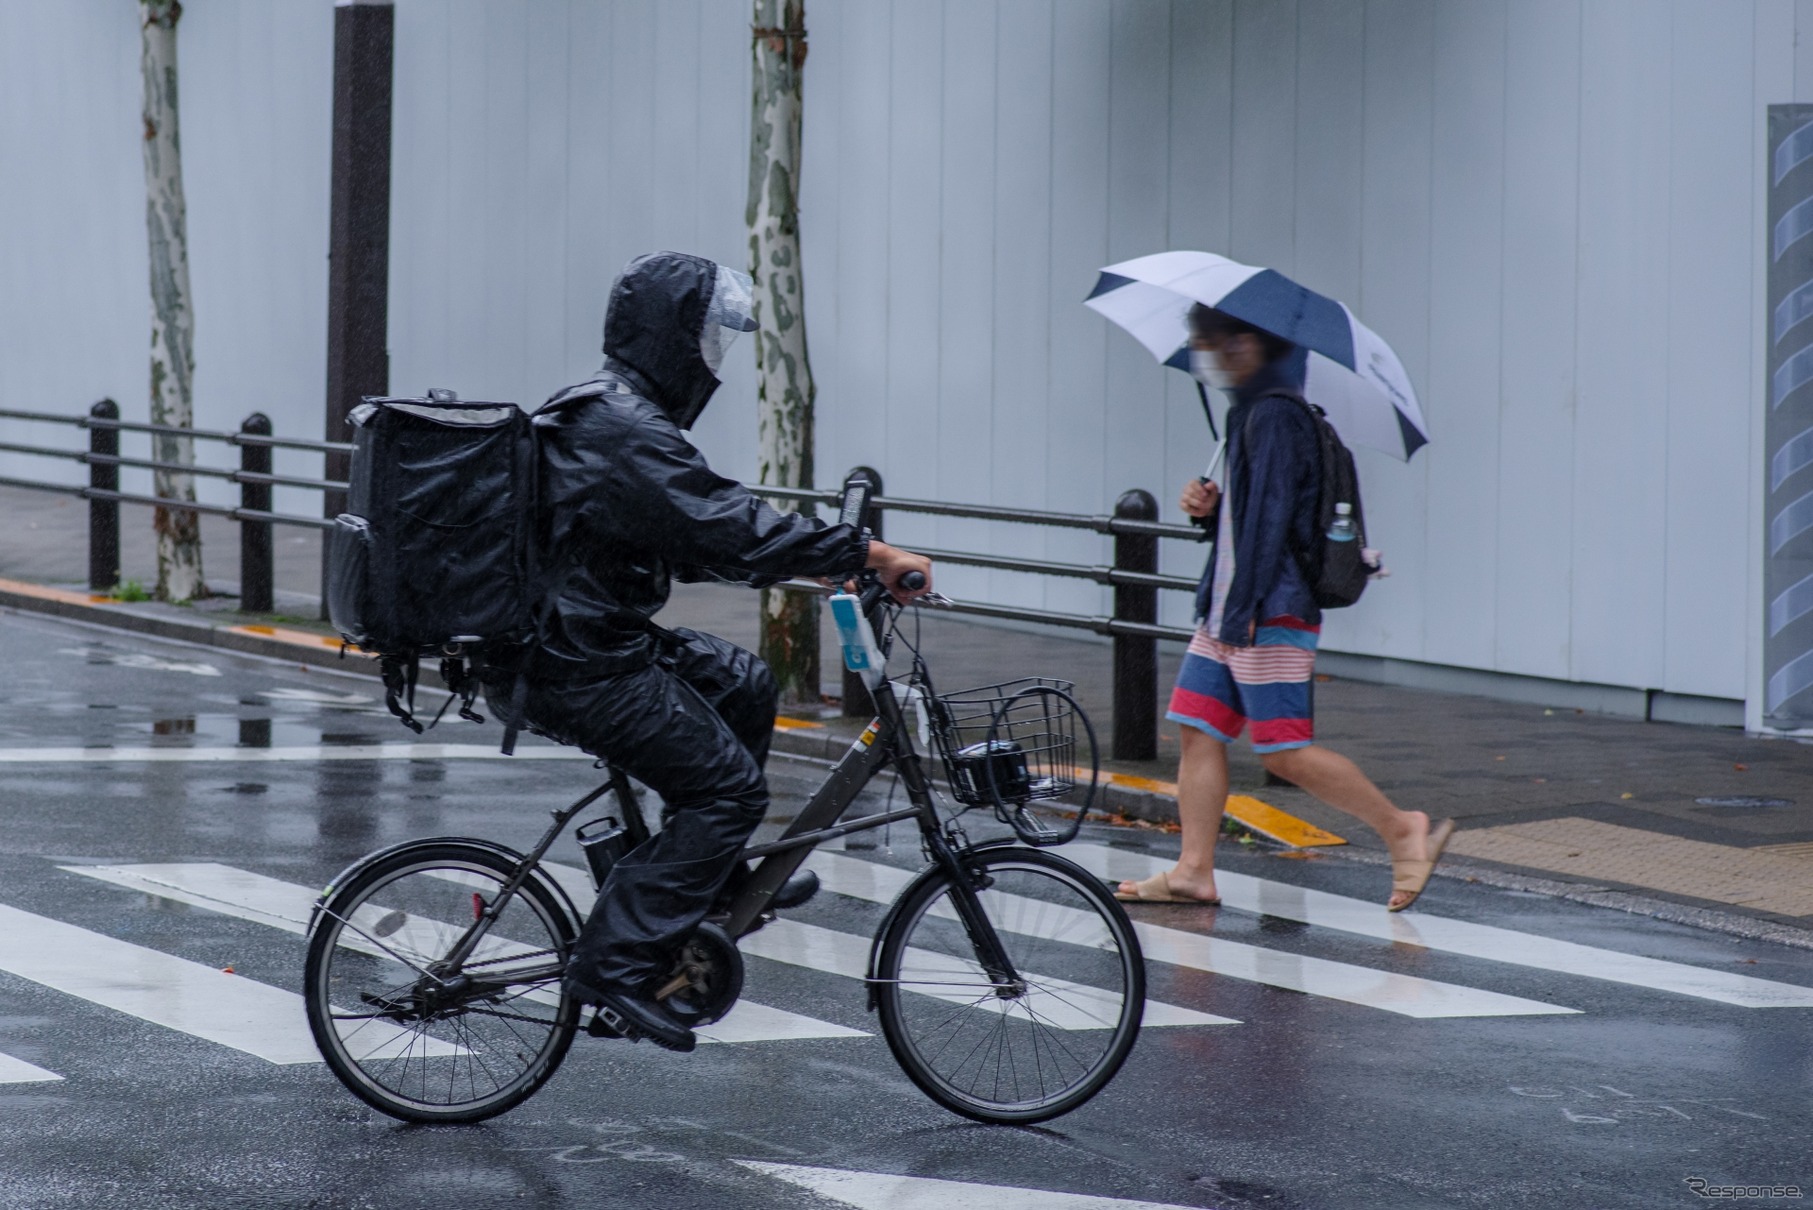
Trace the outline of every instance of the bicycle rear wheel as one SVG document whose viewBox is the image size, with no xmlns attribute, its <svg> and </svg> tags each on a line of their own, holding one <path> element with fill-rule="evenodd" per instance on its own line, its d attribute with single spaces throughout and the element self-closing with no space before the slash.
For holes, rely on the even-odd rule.
<svg viewBox="0 0 1813 1210">
<path fill-rule="evenodd" d="M 933 1099 L 960 1115 L 992 1123 L 1032 1123 L 1056 1117 L 1085 1103 L 1114 1077 L 1137 1039 L 1145 1001 L 1145 962 L 1131 922 L 1100 880 L 1050 852 L 1014 847 L 984 850 L 963 856 L 964 864 L 981 875 L 975 895 L 1020 977 L 1016 986 L 991 980 L 959 918 L 953 898 L 964 893 L 942 870 L 929 871 L 906 890 L 880 940 L 875 978 L 880 1022 L 891 1049 L 908 1076 Z"/>
<path fill-rule="evenodd" d="M 396 851 L 359 871 L 324 904 L 309 941 L 305 971 L 305 999 L 310 1028 L 329 1068 L 352 1093 L 386 1114 L 424 1124 L 474 1122 L 503 1112 L 523 1101 L 551 1077 L 572 1042 L 579 1014 L 578 1004 L 560 989 L 559 976 L 575 937 L 574 923 L 564 903 L 534 876 L 503 906 L 491 928 L 456 971 L 446 958 L 483 909 L 493 906 L 516 867 L 511 858 L 480 845 L 451 841 L 425 841 Z"/>
</svg>

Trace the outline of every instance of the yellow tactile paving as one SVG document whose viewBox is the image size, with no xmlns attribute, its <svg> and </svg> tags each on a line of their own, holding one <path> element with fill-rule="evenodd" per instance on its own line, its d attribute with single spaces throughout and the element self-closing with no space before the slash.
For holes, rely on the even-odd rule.
<svg viewBox="0 0 1813 1210">
<path fill-rule="evenodd" d="M 1255 798 L 1243 795 L 1229 795 L 1226 812 L 1247 827 L 1273 839 L 1298 847 L 1343 845 L 1347 843 L 1344 839 Z"/>
<path fill-rule="evenodd" d="M 1742 906 L 1792 916 L 1813 915 L 1813 845 L 1738 848 L 1690 840 L 1649 831 L 1572 817 L 1459 832 L 1448 845 L 1451 853 Z"/>
</svg>

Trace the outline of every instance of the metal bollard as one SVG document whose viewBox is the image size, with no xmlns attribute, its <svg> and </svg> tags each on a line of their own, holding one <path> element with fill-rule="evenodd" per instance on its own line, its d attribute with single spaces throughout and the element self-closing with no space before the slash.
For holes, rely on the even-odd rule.
<svg viewBox="0 0 1813 1210">
<path fill-rule="evenodd" d="M 108 592 L 120 583 L 120 542 L 119 501 L 92 497 L 89 504 L 89 588 L 96 592 Z M 117 457 L 119 452 L 119 429 L 111 427 L 91 427 L 90 432 L 90 454 Z M 108 491 L 119 491 L 119 468 L 116 463 L 90 463 L 90 487 Z M 93 419 L 116 420 L 120 417 L 118 405 L 109 398 L 92 404 L 89 414 Z"/>
<path fill-rule="evenodd" d="M 273 527 L 269 522 L 240 519 L 240 610 L 251 612 L 271 612 L 274 608 L 274 572 Z M 260 444 L 242 444 L 241 449 L 241 472 L 269 475 L 273 466 L 272 447 Z M 268 512 L 272 509 L 273 490 L 271 484 L 241 480 L 241 509 Z M 273 424 L 265 414 L 254 412 L 245 419 L 239 429 L 242 434 L 270 436 Z"/>
<path fill-rule="evenodd" d="M 843 717 L 870 718 L 874 712 L 869 690 L 858 675 L 844 668 L 842 672 Z M 848 472 L 842 481 L 846 487 L 857 478 L 867 479 L 871 486 L 871 496 L 878 496 L 883 493 L 882 478 L 879 472 L 870 467 L 858 466 Z M 882 538 L 883 522 L 881 513 L 873 512 L 870 519 L 870 531 L 875 538 Z M 871 626 L 877 625 L 877 618 L 871 617 Z"/>
<path fill-rule="evenodd" d="M 1117 760 L 1150 760 L 1157 757 L 1157 644 L 1155 638 L 1118 635 L 1113 638 L 1113 692 L 1112 757 Z M 1155 573 L 1158 569 L 1158 538 L 1150 535 L 1116 534 L 1114 542 L 1114 566 L 1116 570 Z M 1152 624 L 1157 623 L 1157 589 L 1119 585 L 1114 588 L 1114 619 Z M 1126 520 L 1155 521 L 1159 515 L 1155 497 L 1140 488 L 1123 493 L 1115 504 L 1114 518 Z"/>
</svg>

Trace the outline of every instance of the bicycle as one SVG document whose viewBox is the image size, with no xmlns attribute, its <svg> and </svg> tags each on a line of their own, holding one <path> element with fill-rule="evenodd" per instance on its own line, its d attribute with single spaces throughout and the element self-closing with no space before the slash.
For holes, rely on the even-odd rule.
<svg viewBox="0 0 1813 1210">
<path fill-rule="evenodd" d="M 1115 1076 L 1137 1039 L 1145 1001 L 1145 964 L 1133 926 L 1104 883 L 1047 848 L 1073 838 L 1092 802 L 1099 770 L 1093 732 L 1065 682 L 1035 678 L 938 697 L 919 649 L 899 629 L 902 610 L 869 573 L 860 596 L 833 598 L 849 661 L 870 686 L 877 714 L 778 840 L 744 848 L 744 873 L 685 945 L 658 996 L 674 1016 L 693 1026 L 720 1020 L 741 995 L 744 965 L 736 941 L 775 918 L 771 900 L 820 842 L 900 822 L 916 822 L 927 864 L 894 901 L 875 935 L 866 974 L 867 1001 L 896 1060 L 916 1086 L 948 1110 L 982 1122 L 1023 1124 L 1048 1120 L 1086 1103 Z M 618 811 L 575 830 L 597 886 L 613 861 L 649 835 L 635 790 L 622 770 L 609 766 L 607 782 L 560 811 L 526 854 L 483 839 L 452 837 L 405 842 L 356 861 L 321 893 L 309 922 L 304 994 L 310 1028 L 329 1068 L 356 1096 L 390 1116 L 421 1123 L 472 1123 L 509 1110 L 551 1079 L 579 1029 L 582 1010 L 559 983 L 581 916 L 541 859 L 570 822 L 608 793 Z M 892 765 L 909 805 L 838 822 L 872 778 Z M 986 805 L 1016 835 L 972 844 L 960 824 L 963 813 Z M 914 730 L 935 748 L 958 809 L 942 814 Z M 913 649 L 912 671 L 904 684 L 887 681 L 882 667 L 896 639 Z M 1035 804 L 1071 799 L 1068 825 L 1035 814 Z M 844 519 L 866 520 L 866 484 L 845 499 Z M 611 1037 L 610 1021 L 594 1013 L 586 1032 Z"/>
</svg>

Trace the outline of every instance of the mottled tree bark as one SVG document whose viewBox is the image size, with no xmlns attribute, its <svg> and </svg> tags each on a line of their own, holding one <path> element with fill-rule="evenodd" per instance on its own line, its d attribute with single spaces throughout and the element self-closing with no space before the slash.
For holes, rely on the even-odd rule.
<svg viewBox="0 0 1813 1210">
<path fill-rule="evenodd" d="M 760 482 L 776 486 L 813 487 L 813 384 L 808 357 L 798 223 L 798 193 L 801 150 L 801 83 L 807 48 L 803 0 L 753 0 L 752 120 L 749 189 L 746 215 L 759 330 L 757 334 Z M 784 701 L 802 705 L 820 702 L 817 597 L 770 588 L 763 591 L 760 654 L 773 670 Z M 790 501 L 776 507 L 797 508 Z"/>
<path fill-rule="evenodd" d="M 177 27 L 182 10 L 177 0 L 140 0 L 142 39 L 143 122 L 151 308 L 150 413 L 153 424 L 190 428 L 193 422 L 193 322 L 186 252 L 186 215 L 181 170 L 178 107 Z M 187 508 L 160 506 L 155 510 L 158 574 L 156 594 L 162 600 L 183 601 L 208 595 L 203 578 L 198 513 Z M 154 433 L 152 443 L 155 461 L 193 466 L 194 452 L 192 438 Z M 195 502 L 194 476 L 182 472 L 155 471 L 155 494 L 164 500 Z"/>
</svg>

